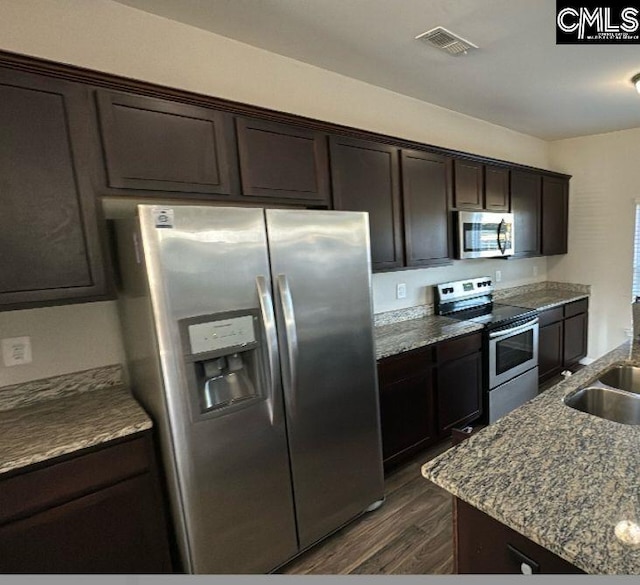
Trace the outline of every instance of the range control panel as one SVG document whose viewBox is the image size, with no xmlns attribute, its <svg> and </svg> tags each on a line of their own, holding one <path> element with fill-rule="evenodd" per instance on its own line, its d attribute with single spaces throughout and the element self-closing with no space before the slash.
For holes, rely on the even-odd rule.
<svg viewBox="0 0 640 585">
<path fill-rule="evenodd" d="M 447 302 L 478 295 L 490 295 L 493 291 L 493 287 L 491 277 L 481 277 L 477 278 L 450 282 L 436 285 L 437 298 L 436 302 Z"/>
</svg>

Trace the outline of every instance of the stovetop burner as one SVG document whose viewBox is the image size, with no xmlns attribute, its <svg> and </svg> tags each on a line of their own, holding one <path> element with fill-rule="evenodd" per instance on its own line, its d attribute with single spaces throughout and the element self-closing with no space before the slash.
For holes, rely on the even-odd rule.
<svg viewBox="0 0 640 585">
<path fill-rule="evenodd" d="M 537 310 L 493 302 L 493 287 L 490 277 L 482 277 L 463 281 L 459 281 L 440 284 L 435 286 L 436 314 L 460 320 L 467 320 L 483 325 L 489 329 L 500 327 L 519 321 L 534 317 L 538 314 Z"/>
<path fill-rule="evenodd" d="M 531 309 L 503 304 L 492 303 L 484 306 L 463 310 L 445 315 L 458 320 L 465 320 L 484 325 L 488 328 L 493 328 L 502 326 L 516 321 L 523 320 L 537 315 L 537 311 Z"/>
</svg>

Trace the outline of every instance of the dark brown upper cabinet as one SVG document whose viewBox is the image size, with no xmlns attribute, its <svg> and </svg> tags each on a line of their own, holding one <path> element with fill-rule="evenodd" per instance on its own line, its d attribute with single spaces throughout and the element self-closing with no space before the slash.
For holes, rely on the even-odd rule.
<svg viewBox="0 0 640 585">
<path fill-rule="evenodd" d="M 236 120 L 242 195 L 274 199 L 297 199 L 325 206 L 329 205 L 329 172 L 326 134 L 312 130 L 289 125 L 248 118 L 237 118 Z"/>
<path fill-rule="evenodd" d="M 384 144 L 347 138 L 331 136 L 330 143 L 333 201 L 334 209 L 339 210 L 368 212 L 371 242 L 372 270 L 382 270 L 403 267 L 399 163 L 398 148 Z"/>
<path fill-rule="evenodd" d="M 403 150 L 401 154 L 402 174 L 402 191 L 404 207 L 405 245 L 406 266 L 429 266 L 450 263 L 452 256 L 452 247 L 450 219 L 448 210 L 451 188 L 451 158 L 423 151 Z"/>
<path fill-rule="evenodd" d="M 452 202 L 455 209 L 468 210 L 481 210 L 501 212 L 509 211 L 510 202 L 509 197 L 509 172 L 507 168 L 500 167 L 463 159 L 454 159 L 454 185 Z"/>
<path fill-rule="evenodd" d="M 514 257 L 524 257 L 539 256 L 541 252 L 541 189 L 542 179 L 541 175 L 527 171 L 511 170 L 511 209 L 515 217 L 514 234 L 515 252 Z"/>
<path fill-rule="evenodd" d="M 509 169 L 490 165 L 484 165 L 484 206 L 487 211 L 506 212 L 510 211 L 510 196 Z"/>
<path fill-rule="evenodd" d="M 542 253 L 545 255 L 566 254 L 568 250 L 568 180 L 560 178 L 543 176 L 542 181 Z"/>
<path fill-rule="evenodd" d="M 454 159 L 453 165 L 454 171 L 454 178 L 453 205 L 456 209 L 483 210 L 483 164 L 462 159 Z"/>
<path fill-rule="evenodd" d="M 227 195 L 232 191 L 230 156 L 234 156 L 232 119 L 229 115 L 215 110 L 163 100 L 127 94 L 100 90 L 96 92 L 108 187 L 118 189 Z"/>
<path fill-rule="evenodd" d="M 11 309 L 48 304 L 94 300 L 107 297 L 109 290 L 94 193 L 89 172 L 95 145 L 90 129 L 89 93 L 85 86 L 43 76 L 0 69 L 0 214 L 2 226 L 0 239 L 0 309 Z"/>
</svg>

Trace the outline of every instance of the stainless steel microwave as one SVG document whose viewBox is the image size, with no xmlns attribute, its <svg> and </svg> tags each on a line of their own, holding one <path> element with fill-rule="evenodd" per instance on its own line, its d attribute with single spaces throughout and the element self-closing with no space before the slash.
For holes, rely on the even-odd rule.
<svg viewBox="0 0 640 585">
<path fill-rule="evenodd" d="M 500 257 L 510 256 L 514 254 L 514 217 L 513 213 L 477 212 L 457 211 L 457 258 L 462 259 L 477 258 Z"/>
</svg>

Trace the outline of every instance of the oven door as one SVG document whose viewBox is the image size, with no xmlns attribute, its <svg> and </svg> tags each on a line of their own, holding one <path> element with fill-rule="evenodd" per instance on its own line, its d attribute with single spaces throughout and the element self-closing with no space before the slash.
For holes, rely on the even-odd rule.
<svg viewBox="0 0 640 585">
<path fill-rule="evenodd" d="M 457 216 L 458 238 L 457 246 L 458 258 L 464 259 L 468 258 L 501 257 L 509 256 L 514 254 L 513 236 L 514 216 L 509 213 L 471 212 L 459 211 Z"/>
<path fill-rule="evenodd" d="M 538 365 L 538 317 L 530 320 L 509 325 L 489 332 L 488 352 L 489 386 L 490 390 L 504 383 Z"/>
</svg>

